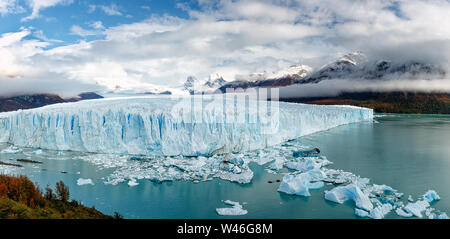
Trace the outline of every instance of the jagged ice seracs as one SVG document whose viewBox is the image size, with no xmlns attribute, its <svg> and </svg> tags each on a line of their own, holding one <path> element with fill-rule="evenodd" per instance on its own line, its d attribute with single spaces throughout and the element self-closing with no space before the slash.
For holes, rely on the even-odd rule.
<svg viewBox="0 0 450 239">
<path fill-rule="evenodd" d="M 373 119 L 373 110 L 365 108 L 349 106 L 322 106 L 277 102 L 271 102 L 221 95 L 208 97 L 196 96 L 183 98 L 160 96 L 113 98 L 52 105 L 36 109 L 15 111 L 0 114 L 0 142 L 7 143 L 17 146 L 53 150 L 67 150 L 83 152 L 165 156 L 181 155 L 186 156 L 210 156 L 216 154 L 248 151 L 261 149 L 316 132 L 329 129 L 340 125 Z"/>
</svg>

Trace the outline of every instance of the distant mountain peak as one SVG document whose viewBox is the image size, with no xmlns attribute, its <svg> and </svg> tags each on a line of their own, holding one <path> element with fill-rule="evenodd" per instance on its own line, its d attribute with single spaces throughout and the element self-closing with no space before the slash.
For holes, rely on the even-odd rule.
<svg viewBox="0 0 450 239">
<path fill-rule="evenodd" d="M 216 89 L 220 87 L 227 82 L 222 77 L 217 73 L 216 73 L 209 76 L 208 79 L 204 84 L 204 86 L 211 88 L 212 88 Z"/>
<path fill-rule="evenodd" d="M 226 82 L 222 76 L 217 73 L 216 73 L 209 75 L 207 79 L 204 83 L 200 82 L 195 76 L 188 76 L 183 86 L 183 89 L 191 94 L 211 93 L 226 83 Z"/>
</svg>

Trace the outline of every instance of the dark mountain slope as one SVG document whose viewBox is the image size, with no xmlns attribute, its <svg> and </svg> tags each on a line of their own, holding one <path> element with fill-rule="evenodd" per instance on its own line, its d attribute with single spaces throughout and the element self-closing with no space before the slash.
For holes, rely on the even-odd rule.
<svg viewBox="0 0 450 239">
<path fill-rule="evenodd" d="M 64 99 L 57 95 L 47 94 L 25 95 L 6 98 L 0 98 L 0 112 L 15 111 L 21 109 L 29 109 L 36 108 L 48 105 L 60 103 L 73 102 L 84 100 L 95 99 L 103 98 L 103 97 L 95 93 L 88 92 L 90 93 L 82 93 L 77 97 L 68 99 Z"/>
<path fill-rule="evenodd" d="M 344 93 L 335 97 L 296 98 L 284 99 L 280 99 L 281 101 L 301 103 L 324 105 L 352 105 L 366 107 L 374 109 L 378 113 L 406 113 L 429 114 L 450 114 L 450 93 L 415 93 L 393 92 L 363 92 L 361 93 Z"/>
</svg>

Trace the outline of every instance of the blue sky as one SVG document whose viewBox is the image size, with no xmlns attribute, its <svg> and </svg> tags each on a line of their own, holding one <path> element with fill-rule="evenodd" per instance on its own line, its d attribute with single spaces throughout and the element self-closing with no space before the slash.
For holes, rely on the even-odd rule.
<svg viewBox="0 0 450 239">
<path fill-rule="evenodd" d="M 314 70 L 348 53 L 361 51 L 372 60 L 382 59 L 400 62 L 417 61 L 434 64 L 450 69 L 450 0 L 322 0 L 318 1 L 298 0 L 91 0 L 0 0 L 0 92 L 0 96 L 28 93 L 55 93 L 69 96 L 84 91 L 99 90 L 106 91 L 119 89 L 139 92 L 179 90 L 189 76 L 194 76 L 200 83 L 220 74 L 227 82 L 237 79 L 251 79 L 250 75 L 265 76 L 285 70 L 293 65 L 307 65 Z M 450 89 L 449 81 L 436 86 Z"/>
<path fill-rule="evenodd" d="M 93 1 L 83 0 L 76 0 L 71 2 L 56 4 L 50 7 L 44 8 L 39 11 L 40 16 L 36 18 L 28 20 L 23 20 L 32 14 L 32 7 L 24 0 L 18 1 L 23 9 L 18 14 L 5 14 L 1 16 L 0 33 L 19 31 L 21 27 L 32 29 L 36 33 L 28 37 L 41 37 L 41 33 L 47 38 L 55 41 L 48 47 L 53 47 L 73 43 L 82 40 L 102 39 L 102 36 L 82 36 L 74 34 L 70 29 L 75 25 L 87 29 L 92 28 L 90 25 L 95 22 L 101 22 L 105 28 L 141 21 L 155 15 L 160 16 L 167 15 L 176 16 L 182 18 L 189 18 L 188 13 L 180 8 L 177 4 L 187 4 L 193 8 L 197 7 L 195 2 L 184 2 L 177 0 L 97 0 Z M 111 11 L 105 10 L 103 9 L 111 9 Z"/>
</svg>

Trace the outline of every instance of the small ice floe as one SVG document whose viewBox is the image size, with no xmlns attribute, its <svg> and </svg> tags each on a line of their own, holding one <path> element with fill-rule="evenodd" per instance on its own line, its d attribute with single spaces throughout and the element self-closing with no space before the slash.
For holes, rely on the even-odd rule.
<svg viewBox="0 0 450 239">
<path fill-rule="evenodd" d="M 373 209 L 373 205 L 370 200 L 368 196 L 369 195 L 364 194 L 358 186 L 354 183 L 344 186 L 340 186 L 336 187 L 331 190 L 326 192 L 325 195 L 325 199 L 331 201 L 342 204 L 343 203 L 348 200 L 351 200 L 355 202 L 356 207 L 363 209 L 367 211 L 371 211 Z"/>
<path fill-rule="evenodd" d="M 44 152 L 40 149 L 36 150 L 32 152 L 34 155 L 40 155 Z"/>
<path fill-rule="evenodd" d="M 408 201 L 411 202 L 415 201 L 414 200 L 412 196 L 413 195 L 409 195 L 408 197 Z"/>
<path fill-rule="evenodd" d="M 435 201 L 440 200 L 440 196 L 433 190 L 428 190 L 422 197 L 423 199 L 415 202 L 411 202 L 409 203 L 404 207 L 403 208 L 404 213 L 405 211 L 408 215 L 410 214 L 420 218 L 424 217 L 423 216 L 422 212 L 425 212 L 425 214 L 428 218 L 433 219 L 437 215 L 433 213 L 430 212 L 434 210 L 434 209 L 430 207 L 430 203 L 434 202 Z M 403 216 L 398 213 L 400 216 Z"/>
<path fill-rule="evenodd" d="M 77 181 L 77 185 L 82 186 L 82 185 L 86 185 L 91 184 L 89 185 L 94 185 L 93 181 L 91 180 L 93 179 L 87 179 L 79 178 Z"/>
<path fill-rule="evenodd" d="M 219 215 L 226 216 L 241 215 L 245 215 L 248 213 L 246 209 L 245 211 L 242 206 L 239 202 L 235 202 L 228 200 L 227 200 L 223 203 L 233 206 L 230 208 L 217 208 L 216 211 Z"/>
<path fill-rule="evenodd" d="M 355 208 L 355 215 L 359 216 L 360 217 L 367 217 L 369 216 L 369 212 L 366 211 L 361 209 Z"/>
<path fill-rule="evenodd" d="M 304 158 L 304 160 L 296 161 L 291 161 L 286 163 L 285 166 L 290 169 L 295 170 L 302 172 L 304 172 L 315 169 L 319 169 L 324 166 L 331 164 L 330 160 L 329 162 L 325 157 L 321 158 Z"/>
<path fill-rule="evenodd" d="M 289 174 L 284 176 L 282 181 L 278 189 L 278 191 L 283 193 L 304 196 L 311 196 L 309 189 L 318 189 L 324 187 L 324 182 L 320 181 L 326 176 L 322 171 L 318 169 L 314 169 L 307 172 L 294 175 Z"/>
<path fill-rule="evenodd" d="M 139 182 L 138 184 L 135 178 L 133 178 L 129 180 L 128 184 L 131 188 L 132 187 L 139 185 Z"/>
<path fill-rule="evenodd" d="M 282 169 L 284 165 L 284 160 L 282 159 L 277 159 L 275 160 L 270 164 L 268 168 L 274 171 L 278 171 Z"/>
<path fill-rule="evenodd" d="M 387 203 L 388 204 L 383 204 L 374 208 L 374 209 L 370 211 L 370 213 L 369 217 L 375 219 L 381 219 L 385 217 L 389 212 L 393 210 L 393 206 L 391 204 Z"/>
<path fill-rule="evenodd" d="M 434 201 L 436 201 L 440 200 L 440 196 L 435 192 L 437 191 L 431 190 L 430 190 L 426 192 L 423 196 L 424 199 L 430 203 Z"/>
<path fill-rule="evenodd" d="M 9 154 L 16 154 L 22 152 L 22 150 L 17 147 L 13 146 L 11 146 L 7 148 L 0 151 L 0 153 Z"/>
<path fill-rule="evenodd" d="M 424 212 L 430 205 L 428 201 L 424 200 L 420 200 L 413 203 L 408 203 L 403 209 L 408 213 L 410 213 L 417 217 L 421 218 L 423 217 L 422 212 Z"/>
<path fill-rule="evenodd" d="M 401 216 L 402 217 L 412 217 L 413 215 L 412 213 L 404 212 L 406 211 L 401 208 L 397 208 L 395 211 L 397 215 Z"/>
</svg>

